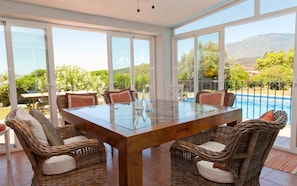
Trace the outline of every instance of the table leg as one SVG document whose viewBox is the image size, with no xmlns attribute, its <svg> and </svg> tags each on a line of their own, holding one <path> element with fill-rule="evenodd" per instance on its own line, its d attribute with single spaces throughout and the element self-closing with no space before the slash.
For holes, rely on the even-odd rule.
<svg viewBox="0 0 297 186">
<path fill-rule="evenodd" d="M 133 152 L 127 153 L 127 151 L 124 152 L 119 150 L 119 185 L 122 186 L 141 186 L 143 182 L 142 173 L 143 172 L 142 167 L 142 151 L 138 152 Z"/>
</svg>

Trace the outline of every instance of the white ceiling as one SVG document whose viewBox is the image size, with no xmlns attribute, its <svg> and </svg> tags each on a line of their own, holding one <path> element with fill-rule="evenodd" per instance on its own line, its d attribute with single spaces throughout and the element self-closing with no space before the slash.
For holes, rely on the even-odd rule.
<svg viewBox="0 0 297 186">
<path fill-rule="evenodd" d="M 174 27 L 182 25 L 194 19 L 196 19 L 210 12 L 229 5 L 236 3 L 241 0 L 10 0 L 12 1 L 53 8 L 89 14 L 109 17 L 126 20 L 168 27 L 174 28 Z M 140 12 L 136 12 L 139 7 Z M 154 4 L 155 8 L 151 9 Z"/>
</svg>

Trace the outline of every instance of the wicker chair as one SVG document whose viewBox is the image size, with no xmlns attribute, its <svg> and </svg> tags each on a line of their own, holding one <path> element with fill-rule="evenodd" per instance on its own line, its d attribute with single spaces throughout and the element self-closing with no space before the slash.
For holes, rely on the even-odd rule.
<svg viewBox="0 0 297 186">
<path fill-rule="evenodd" d="M 75 137 L 82 138 L 80 131 L 71 125 L 67 125 L 56 128 L 56 131 L 65 142 L 65 145 L 46 145 L 40 142 L 31 128 L 30 128 L 27 120 L 23 120 L 17 119 L 17 108 L 8 114 L 5 122 L 9 127 L 13 129 L 25 152 L 31 163 L 34 174 L 32 180 L 32 185 L 60 186 L 85 185 L 107 185 L 106 151 L 103 143 L 95 139 L 88 139 L 84 137 L 82 140 L 78 140 L 66 143 L 67 139 L 74 139 Z M 65 156 L 69 157 L 75 166 L 71 170 L 59 173 L 48 174 L 44 172 L 44 167 L 51 157 L 65 157 Z M 53 169 L 55 171 L 61 171 L 58 169 Z"/>
<path fill-rule="evenodd" d="M 129 92 L 131 96 L 131 100 L 129 101 L 136 101 L 134 100 L 138 99 L 138 95 L 137 92 L 134 91 L 129 89 L 116 89 L 114 90 L 106 90 L 103 94 L 104 100 L 106 104 L 116 103 L 120 103 L 118 102 L 114 102 L 110 99 L 110 95 L 111 93 L 114 94 L 120 93 L 119 94 L 125 91 L 129 91 Z"/>
<path fill-rule="evenodd" d="M 62 109 L 69 108 L 68 94 L 69 95 L 79 95 L 81 97 L 89 97 L 93 98 L 94 102 L 91 104 L 84 104 L 84 106 L 89 105 L 96 105 L 98 104 L 97 93 L 88 93 L 70 94 L 67 93 L 66 95 L 61 95 L 57 96 L 56 101 L 59 112 L 62 118 L 62 124 L 69 124 L 69 122 L 65 120 L 65 111 Z"/>
<path fill-rule="evenodd" d="M 170 150 L 171 151 L 172 183 L 173 186 L 187 185 L 191 186 L 196 185 L 206 186 L 221 185 L 252 186 L 259 185 L 259 177 L 265 161 L 271 149 L 280 129 L 281 129 L 286 125 L 287 119 L 287 115 L 285 111 L 278 111 L 274 113 L 274 122 L 267 122 L 259 119 L 255 120 L 249 120 L 238 124 L 233 127 L 228 126 L 218 127 L 201 133 L 201 135 L 195 135 L 191 138 L 187 138 L 188 141 L 179 140 L 173 143 Z M 207 171 L 201 171 L 208 166 Z M 211 147 L 211 143 L 216 144 Z M 221 180 L 227 178 L 227 180 Z"/>
<path fill-rule="evenodd" d="M 223 106 L 228 106 L 232 107 L 234 104 L 236 97 L 237 96 L 233 93 L 227 91 L 227 89 L 225 89 L 217 92 L 221 92 L 224 93 L 225 97 L 224 96 L 224 101 Z M 204 91 L 200 91 L 196 94 L 195 98 L 195 102 L 197 103 L 201 103 L 200 101 L 199 100 L 201 94 L 213 93 L 214 92 Z M 234 123 L 227 123 L 228 126 L 233 126 L 236 124 Z M 202 105 L 203 103 L 202 101 L 202 103 Z"/>
<path fill-rule="evenodd" d="M 226 95 L 225 99 L 224 106 L 233 106 L 234 102 L 235 102 L 236 96 L 234 93 L 228 92 L 226 91 L 228 90 L 224 90 L 225 92 L 225 97 Z M 205 91 L 200 91 L 196 94 L 195 98 L 195 102 L 198 103 L 200 103 L 199 98 L 200 94 L 208 93 L 212 93 L 213 92 Z"/>
</svg>

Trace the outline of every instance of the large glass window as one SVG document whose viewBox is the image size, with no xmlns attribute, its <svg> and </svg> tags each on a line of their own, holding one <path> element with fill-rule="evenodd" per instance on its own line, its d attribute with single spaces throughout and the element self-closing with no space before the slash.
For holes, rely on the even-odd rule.
<svg viewBox="0 0 297 186">
<path fill-rule="evenodd" d="M 178 83 L 184 85 L 184 99 L 192 97 L 194 97 L 194 38 L 192 37 L 190 38 L 189 38 L 177 40 L 177 53 L 176 51 L 177 59 Z"/>
<path fill-rule="evenodd" d="M 175 29 L 175 34 L 180 34 L 192 31 L 209 27 L 229 22 L 253 16 L 254 12 L 253 10 L 254 4 L 254 0 L 247 0 L 234 6 L 215 13 L 188 24 Z"/>
<path fill-rule="evenodd" d="M 259 0 L 260 2 L 260 13 L 262 14 L 270 12 L 292 7 L 297 6 L 297 1 L 293 0 L 273 0 L 273 2 L 270 0 Z"/>
<path fill-rule="evenodd" d="M 0 121 L 3 122 L 6 116 L 10 110 L 9 91 L 8 86 L 9 88 L 8 75 L 7 61 L 6 54 L 5 40 L 4 33 L 4 29 L 3 25 L 0 25 L 0 108 L 1 110 Z"/>
<path fill-rule="evenodd" d="M 135 39 L 133 40 L 134 54 L 134 73 L 135 89 L 137 93 L 143 92 L 145 97 L 149 99 L 150 87 L 150 78 L 151 80 L 150 71 L 150 60 L 151 62 L 150 55 L 150 40 L 142 39 Z"/>
<path fill-rule="evenodd" d="M 112 60 L 113 80 L 113 85 L 115 89 L 120 89 L 129 88 L 131 85 L 131 64 L 132 64 L 131 59 L 132 59 L 131 54 L 131 43 L 130 38 L 122 37 L 112 37 Z M 135 87 L 131 87 L 132 89 Z"/>
<path fill-rule="evenodd" d="M 112 78 L 110 86 L 116 89 L 121 89 L 130 88 L 138 93 L 138 97 L 142 97 L 149 98 L 151 91 L 151 79 L 152 81 L 151 72 L 151 39 L 147 38 L 143 38 L 127 35 L 125 36 L 115 35 L 111 37 L 111 62 L 113 78 Z"/>
<path fill-rule="evenodd" d="M 21 106 L 27 109 L 38 109 L 42 111 L 46 112 L 49 107 L 48 103 L 48 99 L 47 60 L 47 47 L 46 34 L 45 30 L 41 29 L 29 28 L 24 27 L 12 26 L 11 28 L 13 59 L 14 66 L 17 91 L 17 98 L 19 107 Z"/>
<path fill-rule="evenodd" d="M 198 89 L 199 91 L 204 90 L 218 90 L 218 82 L 219 60 L 219 33 L 217 32 L 215 33 L 214 33 L 203 35 L 197 37 L 197 65 Z"/>
<path fill-rule="evenodd" d="M 85 91 L 96 92 L 98 93 L 99 103 L 104 103 L 103 97 L 101 96 L 108 87 L 108 71 L 107 48 L 107 42 L 106 33 L 78 30 L 58 28 L 54 27 L 53 32 L 54 58 L 55 64 L 56 84 L 56 88 L 59 93 L 70 91 Z"/>
<path fill-rule="evenodd" d="M 264 113 L 270 110 L 285 110 L 288 115 L 288 125 L 279 135 L 290 136 L 290 125 L 292 117 L 292 86 L 294 63 L 295 19 L 295 14 L 288 15 L 264 20 L 227 28 L 225 32 L 225 44 L 226 58 L 225 65 L 226 87 L 236 93 L 236 101 L 234 106 L 243 108 L 243 119 L 259 118 Z M 289 148 L 289 143 L 286 142 L 280 146 Z"/>
</svg>

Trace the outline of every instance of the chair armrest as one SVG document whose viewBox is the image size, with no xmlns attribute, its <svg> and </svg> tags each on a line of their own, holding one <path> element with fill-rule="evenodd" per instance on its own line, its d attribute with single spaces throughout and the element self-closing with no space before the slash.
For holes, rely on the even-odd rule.
<svg viewBox="0 0 297 186">
<path fill-rule="evenodd" d="M 228 160 L 232 158 L 233 154 L 234 153 L 229 153 L 229 152 L 224 150 L 220 152 L 214 152 L 203 148 L 191 143 L 185 141 L 179 140 L 174 143 L 176 143 L 175 146 L 179 148 L 181 150 L 185 152 L 188 152 L 192 154 L 192 156 L 195 156 L 195 159 L 198 160 L 204 160 L 213 162 L 217 162 L 224 163 Z"/>
<path fill-rule="evenodd" d="M 66 139 L 72 137 L 77 136 L 82 134 L 82 131 L 73 125 L 69 124 L 70 125 L 66 125 L 58 127 L 55 128 L 58 133 L 62 138 L 62 139 Z"/>
<path fill-rule="evenodd" d="M 77 142 L 76 142 L 69 144 L 56 146 L 52 146 L 40 145 L 36 148 L 32 149 L 33 152 L 39 156 L 44 158 L 48 158 L 53 156 L 64 155 L 70 155 L 74 157 L 79 156 L 83 156 L 94 153 L 98 152 L 102 153 L 103 151 L 105 154 L 105 147 L 103 143 L 98 141 L 97 139 L 86 139 L 88 140 L 84 140 Z"/>
</svg>

